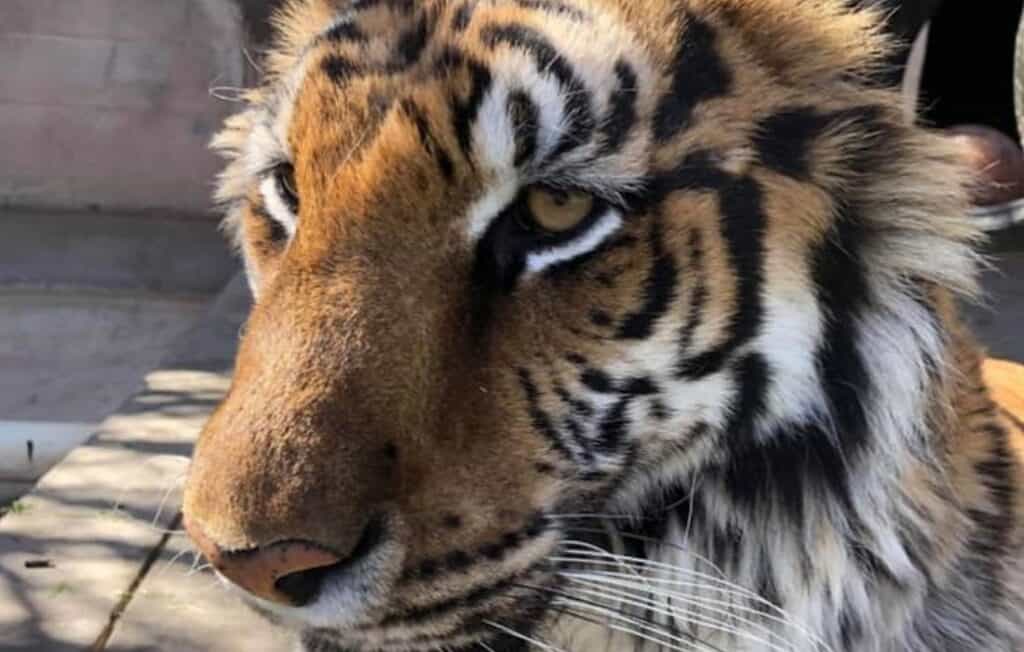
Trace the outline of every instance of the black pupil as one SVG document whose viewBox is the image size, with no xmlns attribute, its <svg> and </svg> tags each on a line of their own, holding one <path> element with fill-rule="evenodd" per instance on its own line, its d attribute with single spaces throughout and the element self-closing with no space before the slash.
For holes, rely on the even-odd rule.
<svg viewBox="0 0 1024 652">
<path fill-rule="evenodd" d="M 282 197 L 286 204 L 293 214 L 298 212 L 299 199 L 296 189 L 294 167 L 290 164 L 283 164 L 276 167 L 275 174 L 277 184 L 280 189 Z"/>
</svg>

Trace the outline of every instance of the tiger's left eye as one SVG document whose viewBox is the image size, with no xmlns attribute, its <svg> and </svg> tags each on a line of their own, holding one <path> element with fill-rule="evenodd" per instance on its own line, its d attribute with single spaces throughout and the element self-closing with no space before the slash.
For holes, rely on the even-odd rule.
<svg viewBox="0 0 1024 652">
<path fill-rule="evenodd" d="M 556 234 L 571 230 L 583 222 L 591 212 L 595 203 L 594 197 L 588 193 L 577 191 L 565 191 L 547 188 L 535 187 L 527 190 L 526 203 L 535 226 L 544 231 Z"/>
</svg>

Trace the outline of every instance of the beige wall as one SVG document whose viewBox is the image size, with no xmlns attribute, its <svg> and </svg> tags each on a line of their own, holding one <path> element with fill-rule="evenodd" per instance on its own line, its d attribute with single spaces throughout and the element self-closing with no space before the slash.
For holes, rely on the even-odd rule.
<svg viewBox="0 0 1024 652">
<path fill-rule="evenodd" d="M 231 0 L 0 0 L 0 206 L 195 215 L 209 212 L 211 181 L 220 163 L 206 148 L 210 137 L 232 106 L 209 95 L 211 86 L 240 86 L 245 73 L 243 34 L 237 10 Z"/>
</svg>

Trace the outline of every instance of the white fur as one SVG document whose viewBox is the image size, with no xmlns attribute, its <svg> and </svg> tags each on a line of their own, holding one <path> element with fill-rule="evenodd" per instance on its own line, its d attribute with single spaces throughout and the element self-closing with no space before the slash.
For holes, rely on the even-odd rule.
<svg viewBox="0 0 1024 652">
<path fill-rule="evenodd" d="M 272 218 L 282 225 L 290 238 L 294 236 L 296 225 L 297 216 L 291 211 L 282 198 L 278 183 L 274 175 L 268 175 L 260 185 L 260 191 L 264 201 L 264 206 Z"/>
<path fill-rule="evenodd" d="M 622 226 L 622 219 L 620 213 L 615 210 L 610 210 L 595 222 L 591 228 L 574 239 L 564 244 L 528 254 L 526 263 L 527 275 L 536 274 L 553 265 L 571 260 L 587 253 L 595 249 Z"/>
</svg>

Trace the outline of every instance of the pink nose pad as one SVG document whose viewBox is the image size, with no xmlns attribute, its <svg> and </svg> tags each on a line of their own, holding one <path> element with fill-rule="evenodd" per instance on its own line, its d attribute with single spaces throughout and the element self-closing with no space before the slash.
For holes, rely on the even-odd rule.
<svg viewBox="0 0 1024 652">
<path fill-rule="evenodd" d="M 199 550 L 220 573 L 231 582 L 251 594 L 268 601 L 289 606 L 301 606 L 310 602 L 315 598 L 326 575 L 342 562 L 341 558 L 315 543 L 298 540 L 281 542 L 262 547 L 237 551 L 225 551 L 205 535 L 200 528 L 186 519 L 185 524 L 186 529 Z"/>
</svg>

